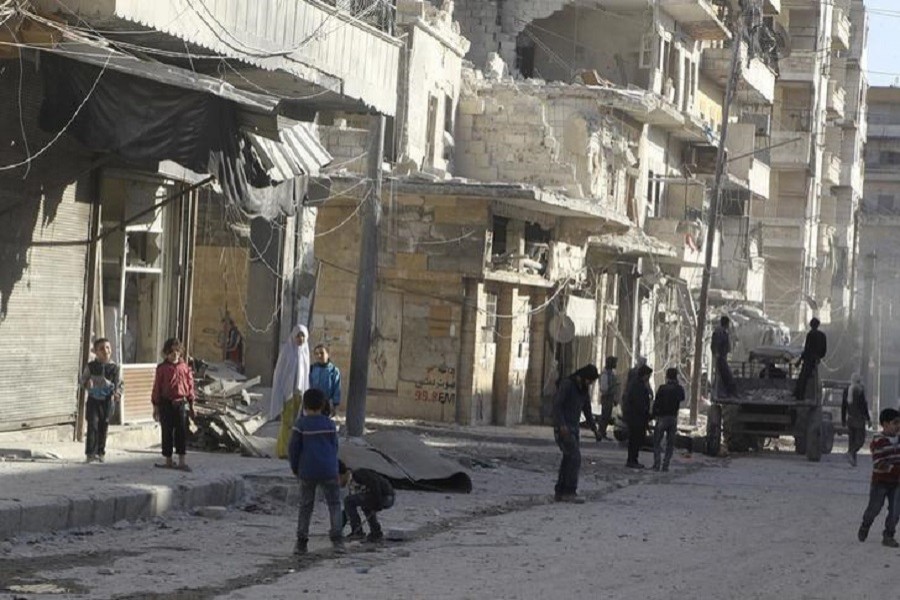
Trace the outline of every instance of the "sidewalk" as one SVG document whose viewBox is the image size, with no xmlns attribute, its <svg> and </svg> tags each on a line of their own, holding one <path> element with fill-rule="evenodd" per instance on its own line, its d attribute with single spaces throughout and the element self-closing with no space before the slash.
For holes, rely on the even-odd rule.
<svg viewBox="0 0 900 600">
<path fill-rule="evenodd" d="M 116 524 L 204 506 L 229 506 L 246 502 L 293 503 L 297 496 L 296 485 L 284 460 L 247 458 L 235 454 L 188 452 L 188 461 L 194 470 L 189 473 L 152 467 L 161 460 L 157 449 L 142 447 L 110 448 L 105 464 L 85 464 L 82 445 L 74 442 L 52 443 L 18 443 L 0 444 L 4 448 L 26 449 L 38 456 L 54 455 L 59 458 L 0 459 L 0 540 L 22 534 Z M 414 537 L 442 523 L 442 527 L 481 511 L 499 512 L 550 502 L 560 454 L 546 427 L 461 427 L 390 421 L 373 421 L 372 426 L 381 429 L 399 428 L 410 430 L 451 459 L 467 466 L 475 486 L 472 494 L 452 494 L 402 490 L 402 501 L 385 515 L 385 525 L 401 538 Z M 592 440 L 582 440 L 583 463 L 580 493 L 590 498 L 635 483 L 671 478 L 687 468 L 707 463 L 707 457 L 676 455 L 673 473 L 661 475 L 624 469 L 624 450 L 615 443 L 598 444 Z"/>
</svg>

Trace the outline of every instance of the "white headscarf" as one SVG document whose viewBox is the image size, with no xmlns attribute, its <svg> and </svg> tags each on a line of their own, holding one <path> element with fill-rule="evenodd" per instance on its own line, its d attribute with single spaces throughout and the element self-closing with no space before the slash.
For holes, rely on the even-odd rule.
<svg viewBox="0 0 900 600">
<path fill-rule="evenodd" d="M 269 418 L 273 419 L 280 415 L 287 400 L 292 397 L 295 392 L 305 392 L 309 387 L 310 357 L 308 341 L 309 337 L 308 329 L 303 325 L 296 325 L 292 330 L 290 336 L 283 344 L 280 351 L 273 376 L 273 385 L 270 405 Z M 302 332 L 306 338 L 303 344 L 297 345 L 295 337 Z"/>
</svg>

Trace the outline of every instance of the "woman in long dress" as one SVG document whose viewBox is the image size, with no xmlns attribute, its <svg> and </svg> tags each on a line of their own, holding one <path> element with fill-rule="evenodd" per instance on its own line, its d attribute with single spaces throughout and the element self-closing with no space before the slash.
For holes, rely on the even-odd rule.
<svg viewBox="0 0 900 600">
<path fill-rule="evenodd" d="M 289 442 L 293 426 L 301 406 L 303 393 L 309 388 L 310 356 L 308 341 L 308 329 L 302 325 L 297 325 L 292 329 L 290 337 L 282 345 L 274 372 L 269 418 L 273 419 L 280 415 L 281 423 L 276 445 L 276 453 L 279 458 L 287 458 Z"/>
</svg>

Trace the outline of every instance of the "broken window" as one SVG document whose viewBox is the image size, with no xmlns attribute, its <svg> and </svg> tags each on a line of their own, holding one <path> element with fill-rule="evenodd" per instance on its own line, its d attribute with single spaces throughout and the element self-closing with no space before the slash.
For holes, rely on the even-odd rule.
<svg viewBox="0 0 900 600">
<path fill-rule="evenodd" d="M 641 45 L 639 63 L 639 68 L 648 69 L 653 67 L 652 61 L 653 59 L 653 47 L 655 36 L 651 34 L 644 34 L 641 39 Z"/>
<path fill-rule="evenodd" d="M 538 223 L 526 222 L 524 234 L 526 259 L 522 264 L 527 270 L 534 271 L 538 274 L 543 274 L 546 270 L 550 252 L 551 230 L 543 229 Z"/>
<path fill-rule="evenodd" d="M 504 255 L 507 251 L 507 239 L 509 218 L 493 215 L 492 234 L 492 256 Z"/>
<path fill-rule="evenodd" d="M 647 195 L 646 199 L 647 205 L 647 217 L 658 217 L 661 213 L 661 201 L 663 190 L 663 181 L 650 170 L 648 174 Z"/>
<path fill-rule="evenodd" d="M 536 54 L 534 41 L 531 39 L 529 30 L 519 36 L 516 49 L 516 60 L 515 67 L 522 77 L 527 79 L 534 77 L 535 65 L 535 58 Z"/>
</svg>

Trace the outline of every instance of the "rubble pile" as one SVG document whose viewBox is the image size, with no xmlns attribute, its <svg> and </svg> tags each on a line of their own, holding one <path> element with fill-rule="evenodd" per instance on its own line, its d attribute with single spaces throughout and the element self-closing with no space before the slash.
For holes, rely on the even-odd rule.
<svg viewBox="0 0 900 600">
<path fill-rule="evenodd" d="M 267 455 L 253 443 L 251 436 L 267 421 L 259 405 L 262 396 L 247 391 L 260 383 L 260 377 L 248 379 L 225 363 L 208 364 L 198 375 L 197 386 L 197 400 L 194 406 L 193 428 L 190 442 L 193 447 L 206 451 L 223 450 L 230 452 L 239 452 L 246 456 L 261 457 Z"/>
</svg>

